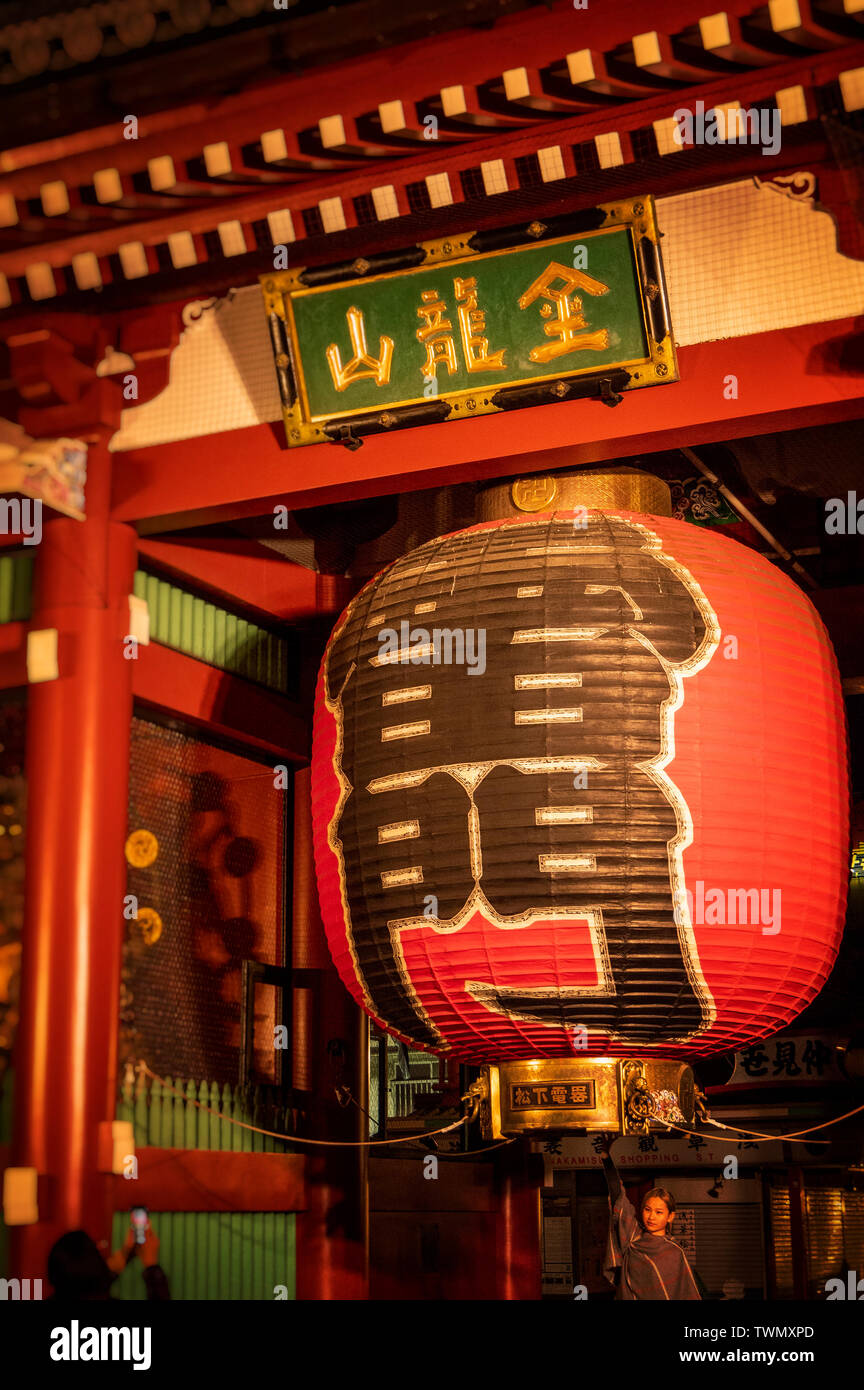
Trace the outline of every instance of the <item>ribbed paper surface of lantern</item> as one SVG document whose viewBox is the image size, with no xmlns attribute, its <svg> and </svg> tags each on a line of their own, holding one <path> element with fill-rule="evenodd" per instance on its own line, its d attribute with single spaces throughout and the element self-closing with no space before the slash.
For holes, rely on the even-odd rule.
<svg viewBox="0 0 864 1390">
<path fill-rule="evenodd" d="M 848 866 L 847 758 L 844 710 L 834 656 L 816 611 L 796 585 L 758 554 L 714 532 L 662 517 L 559 512 L 482 525 L 429 543 L 394 563 L 362 590 L 337 624 L 323 660 L 316 702 L 312 775 L 318 891 L 331 951 L 344 983 L 377 1022 L 402 1039 L 473 1062 L 630 1053 L 696 1057 L 762 1038 L 788 1024 L 816 996 L 833 964 L 843 923 Z"/>
</svg>

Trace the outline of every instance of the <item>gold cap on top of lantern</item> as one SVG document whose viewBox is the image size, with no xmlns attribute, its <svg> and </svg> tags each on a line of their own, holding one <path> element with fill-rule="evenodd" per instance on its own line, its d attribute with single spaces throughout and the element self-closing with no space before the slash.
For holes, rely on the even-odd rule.
<svg viewBox="0 0 864 1390">
<path fill-rule="evenodd" d="M 586 470 L 552 474 L 534 474 L 503 483 L 497 483 L 482 491 L 479 500 L 479 519 L 486 521 L 506 519 L 520 514 L 582 508 L 604 511 L 624 511 L 649 515 L 670 517 L 672 513 L 671 491 L 663 480 L 645 471 L 622 465 L 606 467 L 601 470 Z"/>
</svg>

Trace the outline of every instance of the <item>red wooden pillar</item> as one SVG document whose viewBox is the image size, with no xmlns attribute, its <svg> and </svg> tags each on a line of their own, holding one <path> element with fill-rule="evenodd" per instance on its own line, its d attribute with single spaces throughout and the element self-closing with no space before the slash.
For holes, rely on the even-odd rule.
<svg viewBox="0 0 864 1390">
<path fill-rule="evenodd" d="M 348 1143 L 368 1140 L 368 1087 L 366 1079 L 368 1028 L 365 1016 L 343 985 L 330 957 L 319 912 L 313 855 L 309 768 L 295 772 L 293 965 L 303 983 L 295 992 L 294 1090 L 310 1117 L 303 1136 Z M 367 1299 L 369 1283 L 368 1149 L 360 1147 L 308 1148 L 305 1167 L 306 1207 L 298 1216 L 297 1245 L 297 1299 L 317 1301 Z M 335 1094 L 336 1086 L 348 1086 L 357 1104 L 340 1105 Z"/>
<path fill-rule="evenodd" d="M 499 1205 L 496 1221 L 496 1273 L 497 1297 L 502 1300 L 540 1300 L 542 1291 L 541 1254 L 541 1189 L 543 1178 L 542 1156 L 529 1152 L 526 1141 L 522 1140 L 500 1150 L 496 1155 L 496 1183 Z"/>
<path fill-rule="evenodd" d="M 129 749 L 133 661 L 124 655 L 137 542 L 131 527 L 109 521 L 110 462 L 105 435 L 89 446 L 86 523 L 60 517 L 46 522 L 36 560 L 32 629 L 57 629 L 59 678 L 29 684 L 27 740 L 28 804 L 21 1013 L 15 1053 L 15 1105 L 12 1164 L 37 1169 L 39 1177 L 39 1220 L 35 1225 L 12 1228 L 11 1273 L 19 1277 L 42 1277 L 49 1246 L 66 1230 L 83 1227 L 97 1242 L 110 1236 L 110 1177 L 97 1172 L 98 1123 L 114 1119 L 119 982 L 123 926 Z"/>
</svg>

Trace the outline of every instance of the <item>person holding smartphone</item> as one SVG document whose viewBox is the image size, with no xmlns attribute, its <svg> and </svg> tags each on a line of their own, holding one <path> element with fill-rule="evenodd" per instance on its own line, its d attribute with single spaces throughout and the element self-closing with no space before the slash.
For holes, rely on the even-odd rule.
<svg viewBox="0 0 864 1390">
<path fill-rule="evenodd" d="M 89 1235 L 83 1230 L 69 1231 L 57 1240 L 49 1253 L 47 1269 L 48 1278 L 54 1289 L 54 1301 L 102 1301 L 111 1299 L 111 1286 L 135 1255 L 139 1258 L 149 1301 L 168 1301 L 171 1297 L 167 1278 L 159 1263 L 159 1239 L 150 1224 L 146 1208 L 134 1208 L 129 1230 L 121 1248 L 105 1258 Z"/>
<path fill-rule="evenodd" d="M 150 1223 L 146 1206 L 136 1206 L 131 1209 L 129 1231 L 120 1250 L 108 1257 L 107 1264 L 116 1276 L 121 1274 L 127 1265 L 136 1255 L 141 1262 L 148 1300 L 155 1301 L 170 1301 L 170 1292 L 166 1276 L 159 1263 L 159 1239 Z"/>
</svg>

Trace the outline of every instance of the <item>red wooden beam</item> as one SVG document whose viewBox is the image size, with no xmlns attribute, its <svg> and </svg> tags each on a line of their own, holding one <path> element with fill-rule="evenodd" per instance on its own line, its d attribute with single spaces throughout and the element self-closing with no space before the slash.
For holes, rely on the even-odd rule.
<svg viewBox="0 0 864 1390">
<path fill-rule="evenodd" d="M 252 540 L 203 538 L 197 541 L 141 538 L 138 554 L 157 563 L 166 576 L 193 580 L 199 588 L 209 590 L 223 599 L 227 595 L 245 605 L 271 617 L 292 620 L 313 615 L 318 611 L 316 595 L 316 572 L 290 561 Z M 284 534 L 274 530 L 274 539 Z"/>
<path fill-rule="evenodd" d="M 679 106 L 691 109 L 698 98 L 706 107 L 733 99 L 749 106 L 772 99 L 778 89 L 830 82 L 842 71 L 864 64 L 864 43 L 852 44 L 838 52 L 792 59 L 770 68 L 725 74 L 703 85 L 662 92 L 615 108 L 552 121 L 533 122 L 510 131 L 485 131 L 478 139 L 445 147 L 432 140 L 410 157 L 362 161 L 358 169 L 337 175 L 327 168 L 299 184 L 249 186 L 226 184 L 224 196 L 177 205 L 169 200 L 161 213 L 144 212 L 125 223 L 94 228 L 75 222 L 72 236 L 58 225 L 56 238 L 10 246 L 0 253 L 0 270 L 12 281 L 38 260 L 59 270 L 70 267 L 74 255 L 90 253 L 105 259 L 126 242 L 138 241 L 151 250 L 179 231 L 202 235 L 221 223 L 237 220 L 248 227 L 276 210 L 291 209 L 299 230 L 300 212 L 326 197 L 340 196 L 349 226 L 353 201 L 381 183 L 403 188 L 409 183 L 422 181 L 427 174 L 447 172 L 456 202 L 461 201 L 458 174 L 491 159 L 519 159 L 551 145 L 587 144 L 612 129 L 620 134 L 650 127 L 655 120 L 668 119 Z M 732 175 L 729 164 L 735 160 L 735 176 L 740 176 L 739 164 L 750 162 L 764 175 L 765 163 L 759 148 L 734 146 L 704 149 L 705 173 L 695 177 L 704 185 Z M 197 139 L 225 144 L 241 143 L 231 132 L 231 124 L 219 129 L 211 120 Z M 637 190 L 646 177 L 637 162 L 624 165 Z M 803 137 L 791 126 L 784 131 L 784 143 L 793 148 Z M 671 154 L 667 171 L 674 181 L 683 172 Z M 617 170 L 613 196 L 622 196 L 621 170 Z M 0 192 L 13 192 L 12 180 L 0 177 Z M 48 174 L 28 172 L 28 183 L 38 176 L 50 183 Z M 354 100 L 347 87 L 342 92 L 342 105 Z M 255 127 L 267 129 L 263 107 Z M 275 108 L 268 116 L 278 127 L 286 121 L 277 119 Z M 114 151 L 105 151 L 102 158 L 112 164 Z M 772 176 L 786 170 L 773 163 Z M 662 191 L 655 176 L 651 191 Z M 582 205 L 577 189 L 573 206 Z M 798 150 L 792 159 L 800 166 Z"/>
<path fill-rule="evenodd" d="M 317 445 L 286 452 L 282 425 L 265 425 L 115 455 L 114 516 L 150 533 L 270 512 L 278 502 L 292 509 L 493 477 L 597 462 L 689 444 L 693 445 L 857 418 L 862 412 L 863 378 L 843 366 L 844 354 L 857 361 L 858 321 L 851 318 L 680 349 L 681 382 L 628 392 L 613 411 L 595 401 L 574 401 L 371 437 L 354 453 L 335 445 Z M 737 377 L 738 399 L 724 399 L 724 381 L 731 372 Z M 255 470 L 237 469 L 237 457 L 255 458 Z"/>
<path fill-rule="evenodd" d="M 309 755 L 309 732 L 307 722 L 297 707 L 278 694 L 223 672 L 158 643 L 139 647 L 133 675 L 133 698 L 170 714 L 175 714 L 214 733 L 237 740 L 280 762 L 307 763 Z"/>
<path fill-rule="evenodd" d="M 115 124 L 4 152 L 1 189 L 25 199 L 38 197 L 42 184 L 59 179 L 70 185 L 90 182 L 95 171 L 110 165 L 123 173 L 141 170 L 152 156 L 199 154 L 205 145 L 218 140 L 241 145 L 270 129 L 302 130 L 335 113 L 353 115 L 376 111 L 379 103 L 403 96 L 418 100 L 456 83 L 483 83 L 519 63 L 539 68 L 562 59 L 567 52 L 591 47 L 605 51 L 625 43 L 648 26 L 644 0 L 595 0 L 583 10 L 575 10 L 571 0 L 557 0 L 557 4 L 501 18 L 491 31 L 460 29 L 399 46 L 380 53 L 363 53 L 351 60 L 295 73 L 277 83 L 260 84 L 213 102 L 191 103 L 139 117 L 137 140 L 124 140 L 121 119 Z M 677 33 L 684 17 L 678 0 L 654 0 L 649 21 L 654 29 Z M 726 10 L 743 16 L 754 9 L 754 0 L 727 0 Z"/>
<path fill-rule="evenodd" d="M 301 1154 L 251 1153 L 147 1147 L 137 1149 L 138 1175 L 134 1185 L 117 1174 L 113 1183 L 114 1210 L 128 1210 L 133 1202 L 157 1212 L 183 1212 L 300 1211 L 306 1208 L 304 1175 L 305 1159 Z"/>
</svg>

